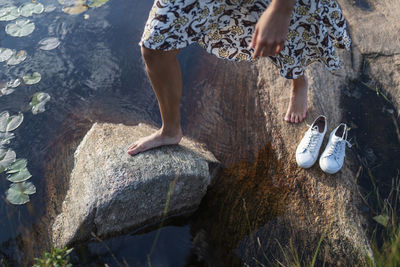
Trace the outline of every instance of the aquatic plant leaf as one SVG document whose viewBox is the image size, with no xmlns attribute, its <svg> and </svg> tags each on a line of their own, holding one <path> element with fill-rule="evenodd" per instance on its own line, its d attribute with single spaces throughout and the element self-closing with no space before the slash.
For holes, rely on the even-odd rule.
<svg viewBox="0 0 400 267">
<path fill-rule="evenodd" d="M 14 6 L 8 6 L 0 9 L 0 21 L 10 21 L 15 19 L 19 17 L 20 15 L 18 9 L 18 7 Z"/>
<path fill-rule="evenodd" d="M 389 219 L 389 218 L 386 214 L 382 214 L 374 217 L 372 218 L 378 223 L 385 227 L 387 226 Z"/>
<path fill-rule="evenodd" d="M 75 0 L 58 0 L 58 1 L 61 5 L 68 6 L 73 6 L 75 4 Z"/>
<path fill-rule="evenodd" d="M 6 194 L 6 199 L 12 204 L 17 205 L 21 205 L 26 203 L 29 202 L 29 195 L 25 194 L 20 191 L 15 190 L 15 189 L 10 187 L 7 191 Z"/>
<path fill-rule="evenodd" d="M 103 5 L 109 1 L 110 0 L 90 0 L 90 2 L 88 6 L 91 8 L 95 7 L 99 7 Z"/>
<path fill-rule="evenodd" d="M 43 4 L 39 3 L 35 3 L 29 2 L 21 5 L 18 9 L 19 12 L 21 16 L 28 17 L 33 15 L 34 14 L 40 14 L 44 11 L 44 7 Z"/>
<path fill-rule="evenodd" d="M 6 197 L 9 202 L 13 204 L 20 205 L 29 202 L 29 195 L 32 194 L 36 193 L 36 189 L 34 185 L 30 182 L 23 182 L 19 183 L 13 183 L 7 191 L 6 193 L 7 197 Z"/>
<path fill-rule="evenodd" d="M 0 159 L 0 168 L 2 167 L 6 169 L 8 168 L 10 164 L 14 162 L 16 159 L 16 153 L 12 150 L 9 149 L 6 153 L 2 159 Z"/>
<path fill-rule="evenodd" d="M 27 19 L 22 19 L 18 20 L 13 23 L 9 23 L 6 27 L 5 29 L 6 33 L 14 37 L 21 37 L 26 36 L 30 34 L 34 31 L 35 27 L 35 24 L 31 21 Z"/>
<path fill-rule="evenodd" d="M 5 157 L 7 150 L 1 147 L 0 148 L 0 160 L 1 160 Z M 0 167 L 0 175 L 6 168 L 2 166 L 1 166 Z"/>
<path fill-rule="evenodd" d="M 21 50 L 16 54 L 15 54 L 8 59 L 7 62 L 8 65 L 16 65 L 22 62 L 27 58 L 27 54 L 25 50 Z"/>
<path fill-rule="evenodd" d="M 0 147 L 4 147 L 2 146 L 7 145 L 10 143 L 10 139 L 11 140 L 15 137 L 13 133 L 7 132 L 0 132 Z"/>
<path fill-rule="evenodd" d="M 44 12 L 49 13 L 54 11 L 55 9 L 56 11 L 56 6 L 52 4 L 51 4 L 47 6 L 46 6 L 44 10 Z"/>
<path fill-rule="evenodd" d="M 31 173 L 29 172 L 27 168 L 25 168 L 21 170 L 8 176 L 7 179 L 12 182 L 22 182 L 27 180 L 32 177 Z"/>
<path fill-rule="evenodd" d="M 0 160 L 2 160 L 5 156 L 7 152 L 7 150 L 3 148 L 0 147 Z"/>
<path fill-rule="evenodd" d="M 4 88 L 0 90 L 1 93 L 0 96 L 4 95 L 8 95 L 14 92 L 16 90 L 12 88 Z"/>
<path fill-rule="evenodd" d="M 20 126 L 23 121 L 24 118 L 23 113 L 19 112 L 19 113 L 20 114 L 9 117 L 7 126 L 6 131 L 9 132 L 14 130 Z"/>
<path fill-rule="evenodd" d="M 24 83 L 28 85 L 32 85 L 38 83 L 41 79 L 41 74 L 37 72 L 32 73 L 34 74 L 28 74 L 24 76 L 23 77 Z"/>
<path fill-rule="evenodd" d="M 40 92 L 34 94 L 30 103 L 29 104 L 32 108 L 32 112 L 35 116 L 37 114 L 45 111 L 45 105 L 50 99 L 50 95 L 46 93 Z"/>
<path fill-rule="evenodd" d="M 73 6 L 66 6 L 62 8 L 62 11 L 69 14 L 74 15 L 76 15 L 84 12 L 88 9 L 88 5 L 86 4 L 86 0 L 75 0 Z"/>
<path fill-rule="evenodd" d="M 11 88 L 15 88 L 19 86 L 21 83 L 21 79 L 18 78 L 13 81 L 11 81 L 7 83 L 7 87 Z"/>
<path fill-rule="evenodd" d="M 25 159 L 18 159 L 8 167 L 7 172 L 9 174 L 15 173 L 20 171 L 26 168 L 27 164 L 27 160 Z"/>
<path fill-rule="evenodd" d="M 9 111 L 4 111 L 0 113 L 0 132 L 6 132 L 7 125 L 8 123 L 8 119 L 10 116 L 8 112 Z"/>
<path fill-rule="evenodd" d="M 49 37 L 49 38 L 42 39 L 39 43 L 40 47 L 39 48 L 43 50 L 51 50 L 57 48 L 60 44 L 60 40 L 59 42 L 58 38 L 53 37 Z"/>
<path fill-rule="evenodd" d="M 6 61 L 12 56 L 16 53 L 16 51 L 8 48 L 0 48 L 0 62 L 2 62 Z"/>
</svg>

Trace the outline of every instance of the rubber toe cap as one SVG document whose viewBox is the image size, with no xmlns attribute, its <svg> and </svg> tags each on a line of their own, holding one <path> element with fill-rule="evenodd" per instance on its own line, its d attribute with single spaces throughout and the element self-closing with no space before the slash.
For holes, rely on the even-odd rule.
<svg viewBox="0 0 400 267">
<path fill-rule="evenodd" d="M 304 152 L 306 153 L 302 153 L 296 154 L 296 161 L 299 167 L 304 168 L 309 168 L 314 164 L 316 160 L 314 159 L 310 153 Z"/>
<path fill-rule="evenodd" d="M 331 174 L 333 174 L 339 171 L 341 168 L 338 163 L 334 160 L 330 158 L 326 157 L 322 158 L 322 156 L 319 161 L 320 168 L 325 172 Z"/>
</svg>

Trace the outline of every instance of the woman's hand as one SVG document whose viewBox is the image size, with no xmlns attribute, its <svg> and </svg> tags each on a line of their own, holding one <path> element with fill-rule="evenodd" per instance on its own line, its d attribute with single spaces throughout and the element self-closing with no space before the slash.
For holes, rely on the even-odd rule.
<svg viewBox="0 0 400 267">
<path fill-rule="evenodd" d="M 271 4 L 261 16 L 256 25 L 255 31 L 248 49 L 255 48 L 255 51 L 253 55 L 253 59 L 259 57 L 272 56 L 278 53 L 283 49 L 286 38 L 287 37 L 291 14 L 296 0 L 272 0 Z"/>
</svg>

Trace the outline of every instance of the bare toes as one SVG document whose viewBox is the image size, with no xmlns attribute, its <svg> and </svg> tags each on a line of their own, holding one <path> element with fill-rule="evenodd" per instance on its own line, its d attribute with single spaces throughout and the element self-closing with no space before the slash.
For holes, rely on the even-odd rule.
<svg viewBox="0 0 400 267">
<path fill-rule="evenodd" d="M 129 154 L 132 156 L 138 154 L 140 151 L 141 153 L 140 147 L 138 146 L 136 147 L 134 148 L 136 149 L 132 149 L 128 151 L 128 155 Z"/>
<path fill-rule="evenodd" d="M 295 115 L 295 123 L 298 123 L 299 121 L 299 116 L 297 115 Z"/>
<path fill-rule="evenodd" d="M 132 148 L 136 147 L 137 143 L 137 142 L 133 143 L 128 147 L 128 149 L 132 149 Z"/>
<path fill-rule="evenodd" d="M 284 118 L 284 119 L 286 122 L 290 122 L 290 118 L 288 113 L 287 113 Z"/>
<path fill-rule="evenodd" d="M 295 116 L 292 112 L 290 121 L 293 123 L 295 122 Z"/>
</svg>

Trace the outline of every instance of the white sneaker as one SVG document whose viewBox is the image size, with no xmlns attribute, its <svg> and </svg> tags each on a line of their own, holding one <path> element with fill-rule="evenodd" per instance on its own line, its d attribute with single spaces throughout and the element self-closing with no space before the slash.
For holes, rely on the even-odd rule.
<svg viewBox="0 0 400 267">
<path fill-rule="evenodd" d="M 326 117 L 321 114 L 313 123 L 305 133 L 304 136 L 297 147 L 296 152 L 296 160 L 299 167 L 306 168 L 310 168 L 316 161 L 318 157 L 319 151 L 325 134 L 327 130 L 327 126 Z"/>
<path fill-rule="evenodd" d="M 347 141 L 347 136 L 348 128 L 345 123 L 342 123 L 332 131 L 329 138 L 328 143 L 320 158 L 319 163 L 320 166 L 323 171 L 330 174 L 333 174 L 337 172 L 342 168 L 344 160 L 346 144 L 351 148 L 351 144 Z"/>
</svg>

